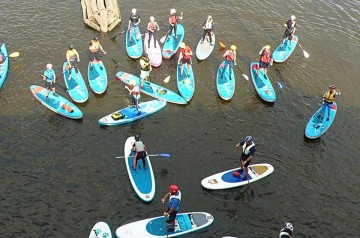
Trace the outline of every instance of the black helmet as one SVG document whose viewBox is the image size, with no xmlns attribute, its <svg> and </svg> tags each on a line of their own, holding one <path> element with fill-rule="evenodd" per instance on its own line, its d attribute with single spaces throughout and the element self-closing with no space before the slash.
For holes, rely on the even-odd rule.
<svg viewBox="0 0 360 238">
<path fill-rule="evenodd" d="M 74 49 L 74 45 L 72 43 L 69 47 L 69 49 Z"/>
<path fill-rule="evenodd" d="M 92 39 L 97 40 L 98 40 L 100 39 L 96 36 Z"/>
<path fill-rule="evenodd" d="M 140 134 L 136 134 L 135 136 L 135 140 L 138 141 L 139 141 L 140 136 L 138 135 Z"/>
</svg>

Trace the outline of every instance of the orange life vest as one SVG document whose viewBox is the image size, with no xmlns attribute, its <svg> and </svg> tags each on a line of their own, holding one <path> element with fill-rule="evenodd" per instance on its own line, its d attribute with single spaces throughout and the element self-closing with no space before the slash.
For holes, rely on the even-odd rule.
<svg viewBox="0 0 360 238">
<path fill-rule="evenodd" d="M 177 22 L 177 16 L 175 14 L 171 14 L 173 15 L 170 15 L 170 20 L 171 24 L 176 24 Z"/>
<path fill-rule="evenodd" d="M 269 63 L 271 60 L 271 53 L 269 50 L 268 52 L 265 50 L 264 49 L 261 55 L 260 60 L 260 61 L 264 63 Z"/>
<path fill-rule="evenodd" d="M 95 52 L 99 51 L 100 46 L 100 42 L 98 41 L 94 41 L 93 39 L 90 43 L 89 49 L 91 52 Z"/>
<path fill-rule="evenodd" d="M 229 61 L 234 61 L 235 57 L 235 55 L 233 51 L 231 50 L 229 50 L 227 55 L 226 56 L 226 60 Z"/>
<path fill-rule="evenodd" d="M 325 95 L 324 96 L 324 101 L 328 103 L 333 103 L 335 100 L 336 92 L 335 90 L 331 93 L 330 91 L 326 91 Z"/>
<path fill-rule="evenodd" d="M 187 59 L 187 60 L 191 58 L 191 55 L 187 55 L 190 54 L 192 50 L 191 49 L 189 46 L 187 46 L 183 49 L 181 49 L 181 51 L 183 58 Z M 186 54 L 187 53 L 189 54 Z"/>
</svg>

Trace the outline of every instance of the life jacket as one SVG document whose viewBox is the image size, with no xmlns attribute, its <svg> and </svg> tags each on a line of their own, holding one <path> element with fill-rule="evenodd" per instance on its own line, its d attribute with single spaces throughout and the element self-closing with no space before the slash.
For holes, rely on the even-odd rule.
<svg viewBox="0 0 360 238">
<path fill-rule="evenodd" d="M 209 29 L 207 30 L 212 29 L 213 24 L 213 20 L 207 21 L 209 20 L 206 20 L 205 27 L 205 29 Z"/>
<path fill-rule="evenodd" d="M 179 189 L 177 193 L 178 194 L 171 194 L 169 198 L 169 205 L 171 201 L 173 199 L 179 199 L 177 200 L 181 201 L 181 193 Z M 179 209 L 179 205 L 173 210 L 178 211 Z"/>
<path fill-rule="evenodd" d="M 150 22 L 149 25 L 150 30 L 155 31 L 157 27 L 156 28 L 157 24 L 156 22 Z"/>
<path fill-rule="evenodd" d="M 335 101 L 336 91 L 334 90 L 332 94 L 330 91 L 326 91 L 325 95 L 324 96 L 324 101 L 328 103 L 333 103 Z"/>
<path fill-rule="evenodd" d="M 130 19 L 131 22 L 136 23 L 138 22 L 140 18 L 139 15 L 135 15 L 131 14 L 129 19 Z"/>
<path fill-rule="evenodd" d="M 187 55 L 186 53 L 189 53 L 190 54 L 192 50 L 191 49 L 189 46 L 187 46 L 183 49 L 182 47 L 181 50 L 181 51 L 183 58 L 187 59 L 187 60 L 191 58 L 191 55 Z"/>
<path fill-rule="evenodd" d="M 251 145 L 247 146 L 246 142 L 245 142 L 242 147 L 243 151 L 244 154 L 247 155 L 250 153 L 250 149 L 255 146 L 255 144 L 253 141 Z"/>
<path fill-rule="evenodd" d="M 145 150 L 145 146 L 142 141 L 136 141 L 134 144 L 134 146 L 136 150 L 137 154 L 139 152 L 144 152 Z"/>
<path fill-rule="evenodd" d="M 170 16 L 170 20 L 171 24 L 177 24 L 178 20 L 176 14 L 171 14 Z"/>
<path fill-rule="evenodd" d="M 100 47 L 100 42 L 98 41 L 91 40 L 90 44 L 89 49 L 91 52 L 95 52 L 99 51 Z"/>
<path fill-rule="evenodd" d="M 286 23 L 288 29 L 291 34 L 293 32 L 295 27 L 296 27 L 296 22 L 290 21 L 292 20 L 288 20 Z"/>
<path fill-rule="evenodd" d="M 53 69 L 49 70 L 48 69 L 44 71 L 44 75 L 46 79 L 47 82 L 52 82 L 54 80 L 54 76 L 55 74 Z"/>
<path fill-rule="evenodd" d="M 265 63 L 269 63 L 271 60 L 271 53 L 269 50 L 268 52 L 264 49 L 261 55 L 260 60 L 261 62 Z"/>
<path fill-rule="evenodd" d="M 235 57 L 235 53 L 231 50 L 228 50 L 227 54 L 226 55 L 226 60 L 229 61 L 234 61 Z"/>
<path fill-rule="evenodd" d="M 150 59 L 145 57 L 141 57 L 140 61 L 141 69 L 141 70 L 146 71 L 150 71 Z M 146 67 L 143 67 L 144 66 Z"/>
<path fill-rule="evenodd" d="M 66 54 L 66 58 L 69 58 L 71 60 L 75 60 L 77 57 L 77 51 L 75 49 L 69 50 L 71 49 L 67 50 Z"/>
</svg>

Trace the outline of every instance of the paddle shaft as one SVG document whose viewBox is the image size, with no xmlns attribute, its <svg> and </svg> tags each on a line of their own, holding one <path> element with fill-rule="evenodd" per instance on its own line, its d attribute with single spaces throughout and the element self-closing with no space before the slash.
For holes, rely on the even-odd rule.
<svg viewBox="0 0 360 238">
<path fill-rule="evenodd" d="M 118 64 L 118 61 L 114 59 L 110 56 L 108 54 L 104 54 L 111 59 L 115 64 Z"/>
<path fill-rule="evenodd" d="M 115 38 L 121 34 L 125 33 L 127 31 L 123 31 L 119 33 L 113 37 L 110 38 L 110 40 L 115 40 Z"/>
<path fill-rule="evenodd" d="M 66 92 L 68 92 L 67 88 L 61 85 L 57 82 L 55 80 L 54 84 L 56 84 Z M 43 74 L 40 74 L 43 76 L 48 79 L 50 79 L 50 78 Z"/>
<path fill-rule="evenodd" d="M 237 64 L 236 67 L 240 72 L 245 79 L 248 80 L 249 80 L 247 75 L 243 73 L 239 66 Z"/>
<path fill-rule="evenodd" d="M 164 226 L 165 224 L 166 237 L 168 238 L 168 233 L 167 224 L 166 215 L 165 217 L 166 208 L 165 201 L 163 204 L 164 218 L 164 224 L 165 222 Z"/>
<path fill-rule="evenodd" d="M 146 156 L 150 157 L 154 157 L 158 156 L 163 157 L 170 157 L 170 154 L 153 154 L 149 155 Z M 135 157 L 133 156 L 120 156 L 115 158 L 118 159 L 128 157 Z"/>
</svg>

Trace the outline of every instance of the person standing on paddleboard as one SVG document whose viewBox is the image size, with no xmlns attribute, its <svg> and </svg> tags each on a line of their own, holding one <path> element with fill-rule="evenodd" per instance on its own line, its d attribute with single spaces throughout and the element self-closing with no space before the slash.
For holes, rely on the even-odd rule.
<svg viewBox="0 0 360 238">
<path fill-rule="evenodd" d="M 146 169 L 146 159 L 147 155 L 146 148 L 145 144 L 141 141 L 140 142 L 140 137 L 137 133 L 135 136 L 135 140 L 136 140 L 132 147 L 132 149 L 135 153 L 134 159 L 133 162 L 133 169 L 136 170 L 137 163 L 138 162 L 136 161 L 141 159 L 143 164 L 144 169 Z"/>
<path fill-rule="evenodd" d="M 177 26 L 179 19 L 182 20 L 183 18 L 183 12 L 179 15 L 176 14 L 176 10 L 175 9 L 171 9 L 170 12 L 169 22 L 170 26 L 165 38 L 168 40 L 170 39 L 168 38 L 172 33 L 173 29 L 174 30 L 174 34 L 176 41 L 177 39 Z"/>
<path fill-rule="evenodd" d="M 77 51 L 72 44 L 71 44 L 66 52 L 66 58 L 68 65 L 69 69 L 69 78 L 68 78 L 70 81 L 72 68 L 74 68 L 76 73 L 78 74 L 78 69 L 77 62 L 80 62 L 80 58 L 78 53 Z"/>
<path fill-rule="evenodd" d="M 213 27 L 214 23 L 211 15 L 208 15 L 208 17 L 205 21 L 203 25 L 204 32 L 203 37 L 201 43 L 201 45 L 204 41 L 206 36 L 210 37 L 209 38 L 210 45 L 214 45 L 214 43 L 212 41 L 212 37 Z"/>
<path fill-rule="evenodd" d="M 90 63 L 91 61 L 91 66 L 90 70 L 92 70 L 92 63 L 94 60 L 98 61 L 102 61 L 100 59 L 100 55 L 99 50 L 101 50 L 103 54 L 107 54 L 106 53 L 103 49 L 101 45 L 98 37 L 94 37 L 89 43 L 89 53 L 90 51 L 89 59 Z M 101 69 L 103 69 L 101 65 L 100 68 Z"/>
<path fill-rule="evenodd" d="M 147 27 L 148 31 L 148 48 L 150 48 L 150 44 L 151 38 L 153 38 L 154 48 L 157 48 L 156 43 L 156 32 L 160 30 L 160 28 L 155 19 L 152 15 L 150 18 L 150 22 L 149 22 Z"/>
<path fill-rule="evenodd" d="M 240 149 L 240 146 L 242 151 L 240 158 L 240 172 L 245 169 L 246 178 L 248 181 L 248 166 L 249 166 L 254 155 L 256 150 L 255 143 L 253 142 L 253 138 L 250 136 L 246 136 L 243 141 L 237 144 L 236 143 L 236 148 Z M 245 176 L 242 176 L 243 179 Z"/>
<path fill-rule="evenodd" d="M 168 208 L 166 212 L 164 212 L 164 216 L 169 218 L 166 221 L 167 224 L 171 224 L 171 227 L 167 230 L 170 231 L 174 231 L 175 229 L 175 219 L 177 214 L 180 207 L 181 197 L 181 193 L 177 185 L 171 185 L 169 188 L 169 192 L 165 194 L 165 195 L 161 200 L 162 203 L 165 203 L 166 199 L 170 199 L 169 200 Z"/>
<path fill-rule="evenodd" d="M 236 60 L 236 51 L 237 47 L 235 45 L 231 45 L 230 49 L 225 52 L 223 56 L 224 58 L 225 56 L 225 64 L 224 64 L 222 72 L 220 78 L 222 79 L 225 72 L 227 68 L 228 66 L 229 68 L 230 81 L 231 79 L 232 81 L 231 74 L 232 76 L 231 72 L 233 68 L 233 65 L 237 65 Z"/>
<path fill-rule="evenodd" d="M 55 92 L 55 88 L 56 76 L 54 71 L 52 68 L 52 63 L 51 65 L 50 63 L 46 65 L 46 69 L 43 74 L 43 79 L 45 82 L 45 87 L 47 91 L 46 92 L 46 101 L 49 101 L 49 99 L 48 97 L 50 89 L 52 90 L 54 96 L 58 96 Z"/>
<path fill-rule="evenodd" d="M 132 14 L 130 15 L 128 25 L 129 37 L 129 41 L 131 44 L 132 40 L 132 35 L 136 28 L 138 28 L 141 21 L 140 17 L 141 16 L 137 15 L 137 11 L 134 7 L 132 10 Z M 137 35 L 136 38 L 137 39 L 138 39 Z"/>
<path fill-rule="evenodd" d="M 144 53 L 139 62 L 140 63 L 141 71 L 141 76 L 140 74 L 141 81 L 141 87 L 143 84 L 145 80 L 146 84 L 149 80 L 150 76 L 150 71 L 152 71 L 152 67 L 150 61 L 150 60 L 147 53 Z"/>
<path fill-rule="evenodd" d="M 267 68 L 271 65 L 273 64 L 273 60 L 271 50 L 270 52 L 271 47 L 270 45 L 266 45 L 260 50 L 259 55 L 260 55 L 259 66 L 257 70 L 257 74 L 259 74 L 260 70 L 263 69 L 264 71 L 264 78 L 267 79 Z"/>
<path fill-rule="evenodd" d="M 133 106 L 137 108 L 138 112 L 138 114 L 142 114 L 141 113 L 139 105 L 140 95 L 141 91 L 139 86 L 136 84 L 136 80 L 135 79 L 131 79 L 130 82 L 130 88 L 127 86 L 124 87 L 129 91 L 130 96 L 131 94 L 132 96 L 132 100 Z"/>
<path fill-rule="evenodd" d="M 279 234 L 279 238 L 292 238 L 293 232 L 294 229 L 292 224 L 288 222 L 284 222 L 284 228 L 281 229 Z"/>
<path fill-rule="evenodd" d="M 296 24 L 295 19 L 297 18 L 293 15 L 292 14 L 290 18 L 284 25 L 287 29 L 285 31 L 283 35 L 283 39 L 282 44 L 284 44 L 285 39 L 288 38 L 290 42 L 291 42 L 291 41 L 296 30 Z"/>
<path fill-rule="evenodd" d="M 323 105 L 317 117 L 318 118 L 322 117 L 321 118 L 322 121 L 324 119 L 324 115 L 326 109 L 327 111 L 327 116 L 328 114 L 326 121 L 329 121 L 332 104 L 335 102 L 335 96 L 337 95 L 341 95 L 341 93 L 339 90 L 335 90 L 336 87 L 334 85 L 330 85 L 329 87 L 329 91 L 328 89 L 323 96 L 322 105 L 323 103 Z"/>
<path fill-rule="evenodd" d="M 187 77 L 191 76 L 190 75 L 190 72 L 192 68 L 191 66 L 192 64 L 191 56 L 192 58 L 193 53 L 190 47 L 185 45 L 184 41 L 183 43 L 182 41 L 180 44 L 180 52 L 178 62 L 178 64 L 182 63 L 181 68 L 180 75 L 183 75 L 183 72 L 185 64 L 187 64 L 188 69 L 187 73 Z"/>
</svg>

